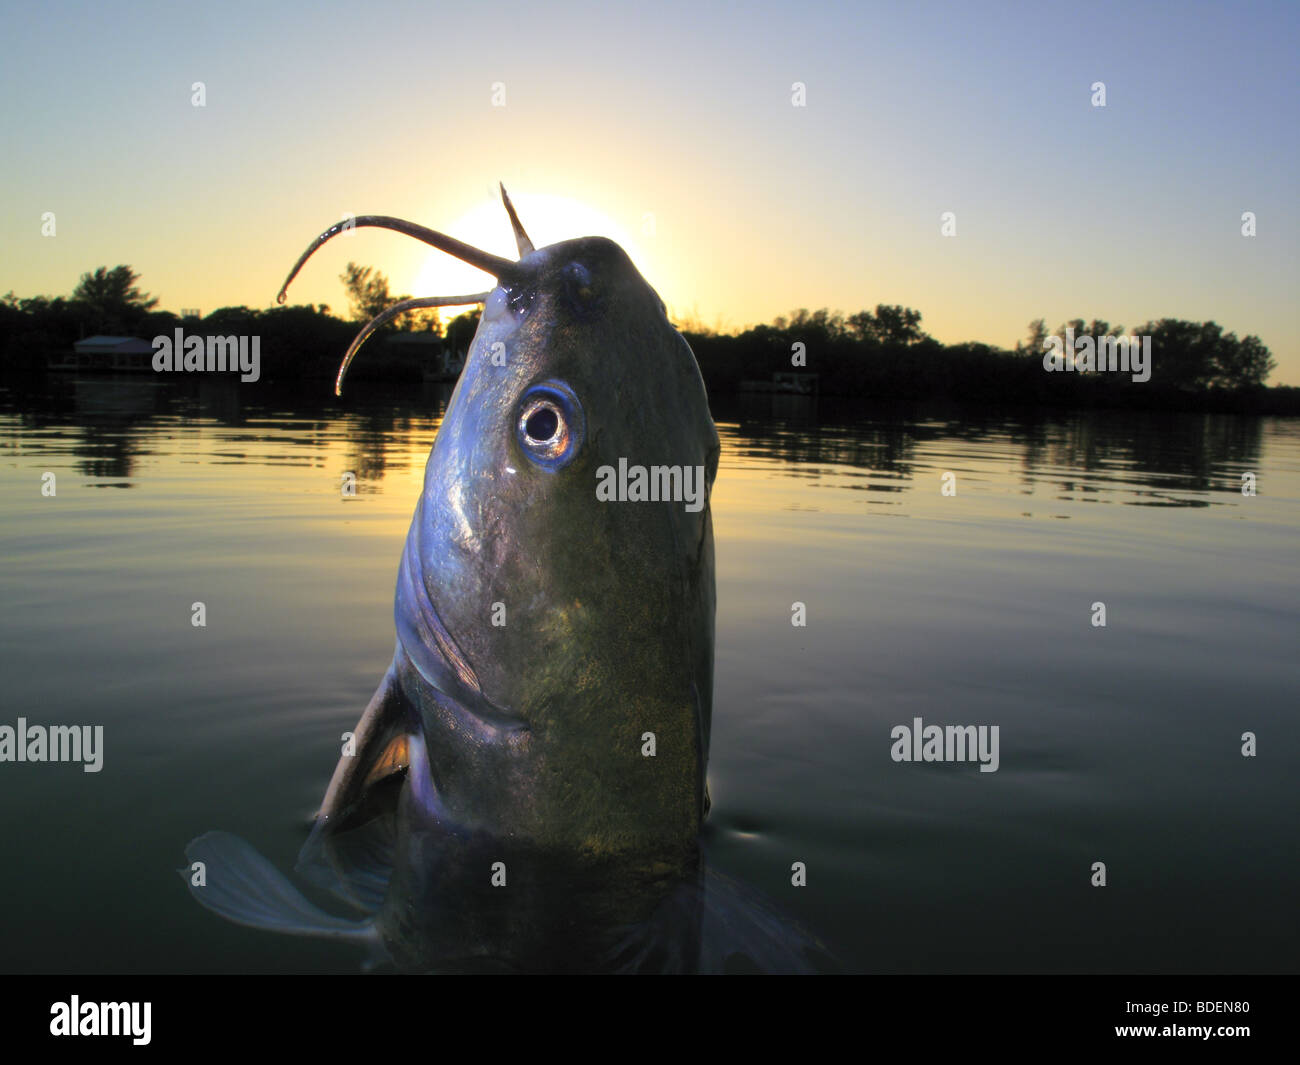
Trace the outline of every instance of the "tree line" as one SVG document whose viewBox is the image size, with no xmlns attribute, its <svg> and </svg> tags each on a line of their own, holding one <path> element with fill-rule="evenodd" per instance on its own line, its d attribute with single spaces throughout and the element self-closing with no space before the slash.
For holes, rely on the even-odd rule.
<svg viewBox="0 0 1300 1065">
<path fill-rule="evenodd" d="M 1065 406 L 1160 407 L 1300 413 L 1300 389 L 1265 385 L 1276 364 L 1267 347 L 1253 334 L 1240 338 L 1215 323 L 1162 318 L 1128 330 L 1099 319 L 1070 321 L 1049 332 L 1043 318 L 1030 322 L 1026 339 L 1008 351 L 980 342 L 942 344 L 922 330 L 922 313 L 909 307 L 883 304 L 845 316 L 838 311 L 802 309 L 740 332 L 724 333 L 689 322 L 676 322 L 694 350 L 710 394 L 736 393 L 749 381 L 770 382 L 774 373 L 815 374 L 820 395 L 899 400 L 943 398 L 959 402 Z M 11 291 L 0 302 L 0 369 L 40 370 L 51 353 L 68 350 L 76 340 L 99 333 L 149 338 L 181 328 L 193 333 L 260 335 L 264 378 L 283 380 L 332 376 L 358 325 L 406 296 L 392 293 L 386 276 L 350 261 L 341 277 L 349 302 L 349 318 L 336 317 L 325 303 L 268 308 L 224 307 L 196 319 L 157 309 L 158 299 L 142 291 L 139 276 L 130 266 L 100 267 L 83 275 L 70 297 L 17 297 Z M 418 380 L 424 354 L 381 342 L 384 334 L 419 333 L 436 337 L 458 352 L 467 349 L 480 315 L 476 309 L 444 322 L 434 310 L 416 310 L 388 324 L 349 373 L 355 379 Z M 1135 381 L 1132 374 L 1086 368 L 1066 372 L 1046 372 L 1043 353 L 1050 337 L 1097 343 L 1125 335 L 1150 338 L 1150 371 L 1148 380 Z"/>
<path fill-rule="evenodd" d="M 1101 320 L 1073 319 L 1049 333 L 1042 318 L 1030 323 L 1026 339 L 1008 351 L 982 342 L 941 343 L 922 331 L 920 311 L 899 305 L 882 305 L 847 316 L 826 309 L 794 311 L 791 315 L 730 335 L 688 324 L 683 327 L 711 393 L 740 391 L 745 381 L 770 380 L 774 373 L 816 374 L 819 394 L 896 400 L 947 399 L 957 402 L 1084 407 L 1114 406 L 1300 413 L 1300 389 L 1265 385 L 1277 363 L 1258 336 L 1237 337 L 1214 322 L 1192 322 L 1169 318 L 1149 321 L 1129 331 Z M 1103 350 L 1102 338 L 1149 337 L 1150 372 L 1146 380 L 1134 380 L 1134 374 L 1093 368 L 1054 372 L 1044 369 L 1046 341 L 1053 336 L 1080 344 L 1087 337 L 1093 350 Z"/>
<path fill-rule="evenodd" d="M 0 370 L 39 371 L 45 367 L 49 354 L 68 351 L 77 340 L 100 334 L 152 338 L 159 335 L 171 336 L 178 327 L 191 334 L 261 336 L 262 379 L 281 380 L 334 377 L 342 354 L 362 323 L 406 296 L 390 294 L 388 279 L 378 271 L 349 262 L 341 276 L 350 305 L 349 318 L 336 317 L 328 304 L 305 304 L 259 309 L 242 306 L 224 307 L 197 318 L 157 309 L 158 299 L 140 290 L 140 277 L 128 264 L 83 273 L 71 296 L 18 298 L 11 290 L 0 301 Z M 350 380 L 419 380 L 427 353 L 385 346 L 382 339 L 400 332 L 432 335 L 458 351 L 467 349 L 477 327 L 479 312 L 476 308 L 445 323 L 431 310 L 419 310 L 405 314 L 383 328 L 349 372 Z"/>
</svg>

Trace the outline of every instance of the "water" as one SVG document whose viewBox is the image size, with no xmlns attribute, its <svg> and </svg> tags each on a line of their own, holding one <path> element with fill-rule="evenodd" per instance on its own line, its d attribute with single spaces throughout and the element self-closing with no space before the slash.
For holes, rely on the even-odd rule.
<svg viewBox="0 0 1300 1065">
<path fill-rule="evenodd" d="M 932 409 L 854 409 L 787 396 L 714 404 L 724 450 L 713 502 L 718 564 L 717 673 L 706 844 L 715 865 L 765 892 L 824 937 L 846 969 L 869 971 L 1294 971 L 1297 957 L 1296 651 L 1300 514 L 1300 423 L 1216 416 L 1116 414 L 995 415 Z M 353 726 L 393 654 L 392 597 L 397 563 L 446 392 L 358 389 L 345 405 L 319 400 L 320 384 L 289 392 L 119 378 L 10 383 L 0 391 L 0 664 L 6 684 L 0 720 L 105 726 L 104 771 L 90 775 L 74 765 L 0 763 L 0 970 L 52 972 L 357 971 L 353 949 L 231 927 L 193 904 L 177 874 L 186 841 L 210 827 L 235 831 L 288 871 L 337 758 L 340 733 Z M 1000 768 L 893 762 L 891 728 L 923 722 L 999 726 Z M 357 496 L 341 498 L 342 472 L 357 473 Z M 807 863 L 807 887 L 790 886 L 794 861 Z M 1107 887 L 1091 887 L 1093 862 L 1106 863 Z M 1241 756 L 1245 731 L 1258 736 L 1258 757 Z M 202 601 L 208 625 L 191 626 L 191 604 Z M 44 472 L 56 474 L 56 497 L 41 496 Z M 1107 626 L 1092 626 L 1093 603 L 1105 603 Z M 805 604 L 807 626 L 791 625 L 793 603 Z M 1241 493 L 1246 472 L 1257 475 L 1258 496 Z M 956 496 L 941 494 L 943 473 L 955 474 Z"/>
</svg>

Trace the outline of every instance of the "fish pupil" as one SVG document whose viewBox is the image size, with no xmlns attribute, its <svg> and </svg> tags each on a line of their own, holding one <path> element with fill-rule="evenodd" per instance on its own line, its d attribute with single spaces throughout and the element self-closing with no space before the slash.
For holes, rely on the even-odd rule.
<svg viewBox="0 0 1300 1065">
<path fill-rule="evenodd" d="M 557 411 L 553 407 L 541 406 L 526 419 L 525 430 L 530 439 L 539 443 L 544 443 L 553 439 L 559 429 L 559 419 Z"/>
</svg>

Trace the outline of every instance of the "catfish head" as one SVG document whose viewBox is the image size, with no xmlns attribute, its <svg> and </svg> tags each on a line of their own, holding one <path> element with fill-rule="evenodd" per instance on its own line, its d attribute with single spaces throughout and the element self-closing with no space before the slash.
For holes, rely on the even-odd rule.
<svg viewBox="0 0 1300 1065">
<path fill-rule="evenodd" d="M 379 326 L 411 308 L 482 302 L 481 320 L 434 444 L 400 564 L 395 601 L 396 649 L 392 665 L 356 730 L 356 754 L 341 759 L 316 822 L 319 835 L 364 821 L 370 793 L 400 773 L 408 807 L 447 829 L 522 842 L 548 851 L 582 856 L 670 860 L 692 850 L 708 805 L 705 777 L 710 733 L 715 607 L 714 551 L 709 503 L 720 447 L 693 352 L 666 317 L 664 304 L 616 242 L 591 236 L 534 249 L 502 188 L 502 197 L 516 232 L 520 259 L 501 259 L 400 219 L 362 215 L 349 224 L 400 230 L 495 275 L 496 287 L 475 295 L 404 300 L 365 326 L 344 357 L 337 388 L 360 344 Z M 321 234 L 296 265 L 285 287 L 313 252 L 344 228 L 341 223 Z"/>
</svg>

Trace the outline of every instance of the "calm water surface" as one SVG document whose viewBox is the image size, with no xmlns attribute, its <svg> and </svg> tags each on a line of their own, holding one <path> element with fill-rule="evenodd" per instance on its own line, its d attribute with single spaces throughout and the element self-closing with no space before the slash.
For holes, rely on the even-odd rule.
<svg viewBox="0 0 1300 1065">
<path fill-rule="evenodd" d="M 706 846 L 715 865 L 765 892 L 821 934 L 847 969 L 870 971 L 1295 971 L 1298 956 L 1296 641 L 1300 604 L 1300 423 L 1215 416 L 1114 414 L 999 415 L 932 409 L 889 410 L 757 397 L 714 405 L 724 449 L 713 501 L 718 565 L 717 669 Z M 289 392 L 93 378 L 0 385 L 1 723 L 103 724 L 104 768 L 0 762 L 0 971 L 357 971 L 353 949 L 232 927 L 193 904 L 177 874 L 186 841 L 212 827 L 239 833 L 289 871 L 339 752 L 393 654 L 392 598 L 397 563 L 446 394 L 417 386 L 322 402 L 320 382 Z M 919 717 L 926 723 L 999 726 L 1000 768 L 893 762 L 891 729 Z M 807 863 L 807 887 L 789 885 L 793 861 Z M 1244 731 L 1258 735 L 1258 757 L 1241 757 Z M 1106 863 L 1107 887 L 1091 887 L 1092 863 Z M 339 493 L 344 471 L 357 475 L 355 498 Z M 189 623 L 195 601 L 206 603 L 207 627 Z M 1242 473 L 1257 475 L 1258 496 L 1242 496 Z M 57 497 L 41 496 L 43 473 L 56 474 Z M 1105 602 L 1107 627 L 1091 625 L 1094 602 Z M 806 627 L 791 626 L 793 603 L 806 605 Z M 955 474 L 956 495 L 941 493 L 943 474 Z"/>
</svg>

